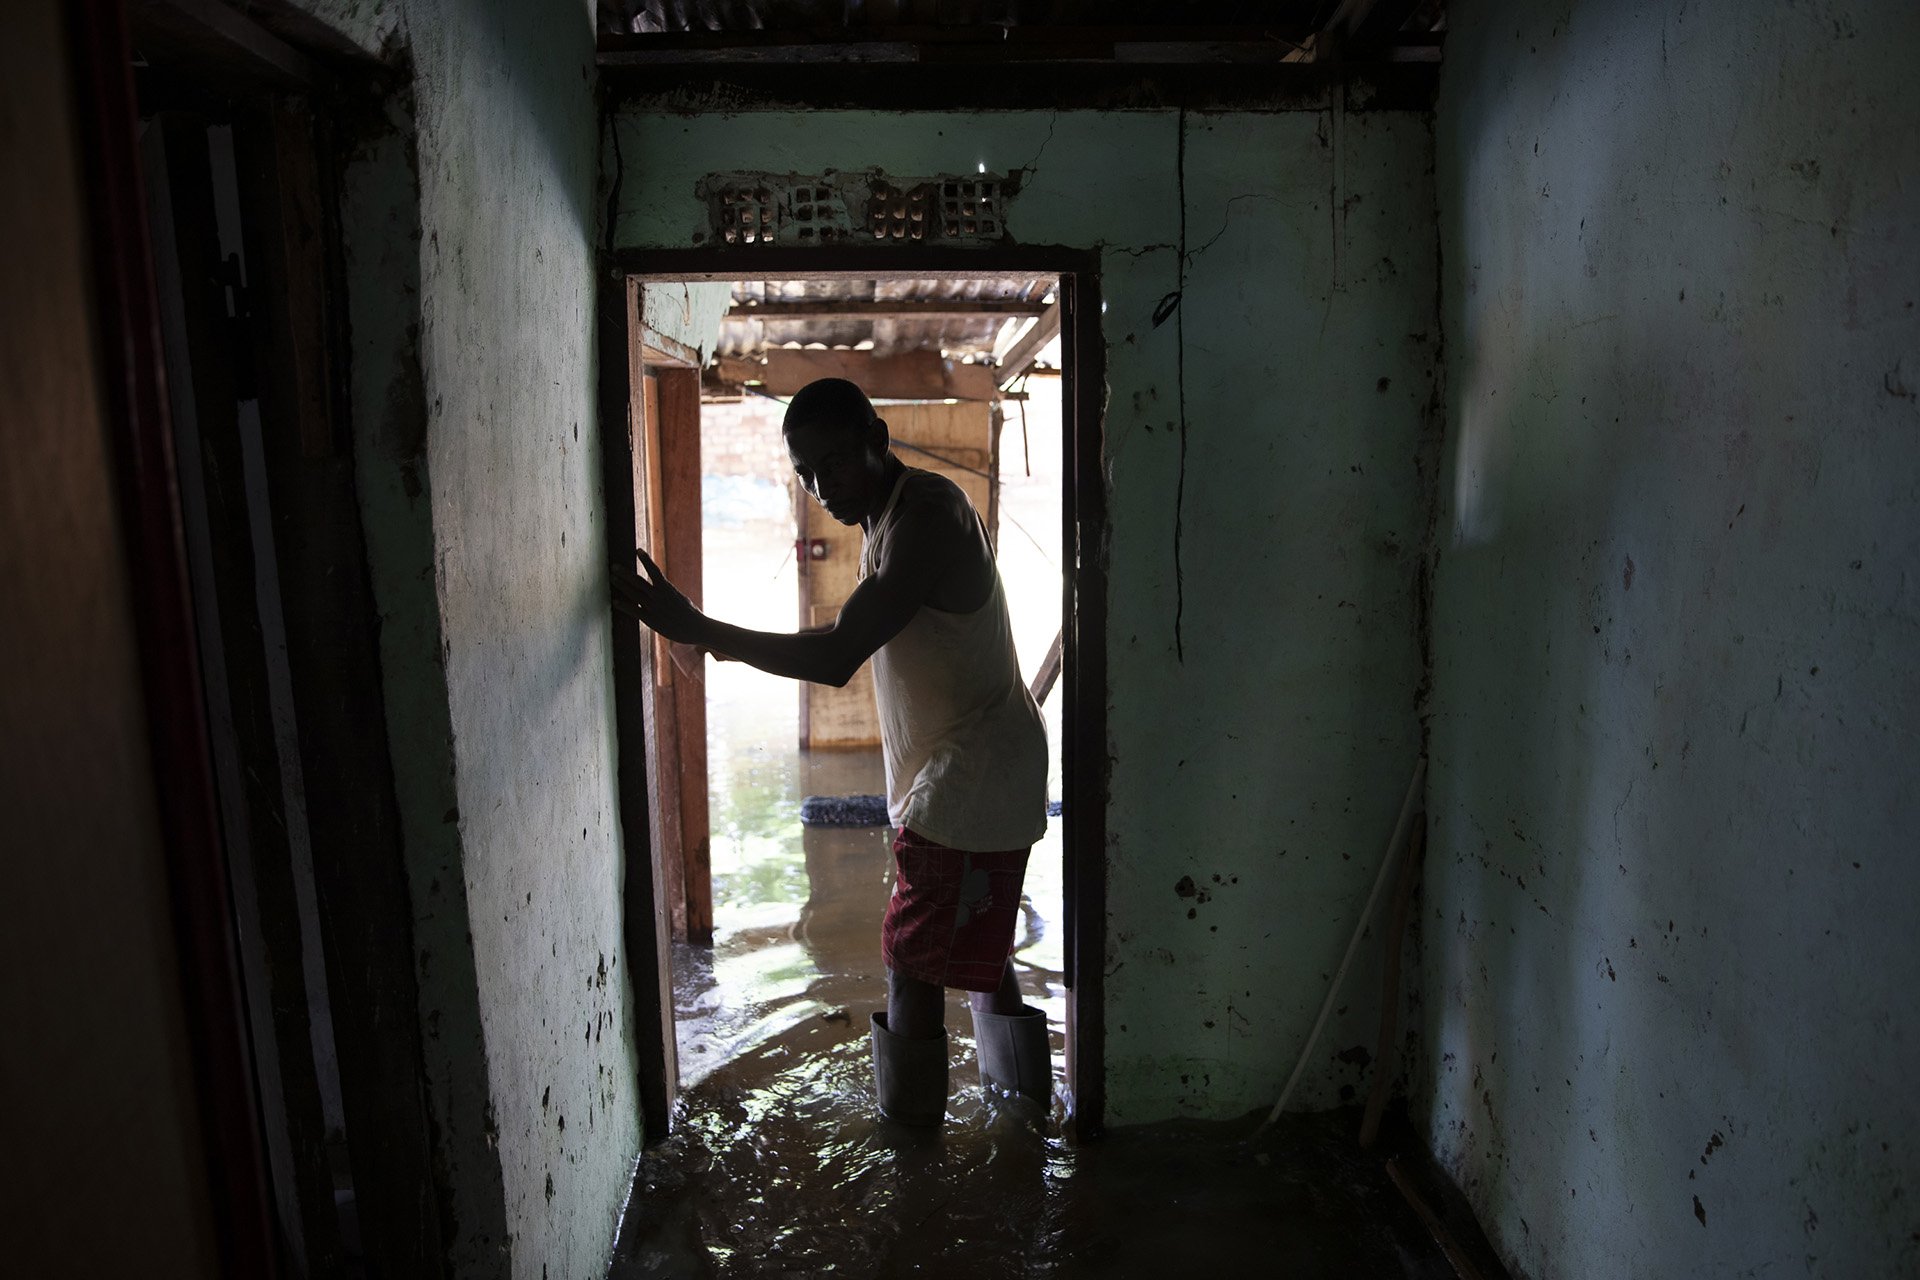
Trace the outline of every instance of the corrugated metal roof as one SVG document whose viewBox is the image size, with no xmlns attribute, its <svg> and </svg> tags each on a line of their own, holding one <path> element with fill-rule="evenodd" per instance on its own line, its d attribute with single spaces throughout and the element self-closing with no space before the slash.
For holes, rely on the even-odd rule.
<svg viewBox="0 0 1920 1280">
<path fill-rule="evenodd" d="M 769 348 L 808 347 L 872 350 L 878 357 L 922 350 L 940 351 L 954 358 L 978 360 L 990 354 L 1006 325 L 1020 323 L 1024 315 L 1037 315 L 1052 299 L 1056 283 L 1052 276 L 1022 276 L 1005 278 L 742 281 L 733 286 L 733 306 L 722 323 L 718 350 L 722 356 L 757 357 Z M 900 304 L 902 314 L 831 315 L 825 314 L 775 318 L 755 316 L 755 308 L 769 303 L 786 305 L 814 303 L 831 312 L 834 303 Z M 1018 310 L 972 315 L 962 313 L 908 314 L 912 309 L 936 308 L 942 303 L 1021 304 Z"/>
<path fill-rule="evenodd" d="M 940 26 L 1162 26 L 1171 28 L 1257 24 L 1305 25 L 1324 21 L 1340 7 L 1340 0 L 603 0 L 602 9 L 623 14 L 631 24 L 617 28 L 637 32 L 864 29 L 909 25 Z"/>
<path fill-rule="evenodd" d="M 1445 29 L 1445 0 L 599 0 L 599 31 L 612 36 L 751 37 L 786 43 L 859 43 L 878 39 L 949 38 L 969 32 L 1004 38 L 1110 37 L 1124 41 L 1259 40 L 1277 42 L 1312 57 L 1315 40 L 1331 40 L 1333 48 L 1356 36 L 1377 45 L 1404 33 L 1416 38 Z"/>
</svg>

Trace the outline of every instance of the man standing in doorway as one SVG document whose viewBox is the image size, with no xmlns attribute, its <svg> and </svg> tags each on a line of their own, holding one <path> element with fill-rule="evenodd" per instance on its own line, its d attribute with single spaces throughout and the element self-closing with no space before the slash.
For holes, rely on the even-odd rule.
<svg viewBox="0 0 1920 1280">
<path fill-rule="evenodd" d="M 1046 737 L 1041 713 L 1020 676 L 1002 583 L 984 524 L 962 491 L 946 478 L 907 466 L 891 453 L 888 427 L 855 383 L 823 378 L 804 387 L 789 404 L 783 430 L 797 478 L 832 518 L 865 531 L 859 582 L 832 625 L 814 632 L 770 633 L 735 627 L 702 614 L 638 551 L 646 575 L 615 568 L 613 605 L 668 638 L 786 677 L 842 687 L 872 657 L 897 875 L 881 933 L 889 981 L 887 1008 L 870 1019 L 876 1087 L 882 1113 L 904 1124 L 938 1125 L 944 1117 L 948 1086 L 944 988 L 969 991 L 984 1083 L 1047 1104 L 1052 1093 L 1045 1015 L 1025 1004 L 1009 959 L 1028 851 L 1045 829 Z"/>
</svg>

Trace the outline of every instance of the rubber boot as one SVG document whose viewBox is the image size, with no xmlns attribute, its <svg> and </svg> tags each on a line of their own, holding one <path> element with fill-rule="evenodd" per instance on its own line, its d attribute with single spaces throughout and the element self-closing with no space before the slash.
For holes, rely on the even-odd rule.
<svg viewBox="0 0 1920 1280">
<path fill-rule="evenodd" d="M 1030 1099 L 1044 1109 L 1051 1106 L 1052 1083 L 1049 1036 L 1044 1012 L 1024 1004 L 1015 1016 L 973 1011 L 975 1035 L 981 1080 L 989 1089 Z"/>
<path fill-rule="evenodd" d="M 886 1118 L 902 1125 L 937 1127 L 944 1121 L 948 1092 L 948 1047 L 945 1032 L 936 1038 L 910 1039 L 895 1034 L 887 1027 L 887 1014 L 876 1011 L 871 1018 L 871 1038 L 876 1090 L 879 1106 Z"/>
</svg>

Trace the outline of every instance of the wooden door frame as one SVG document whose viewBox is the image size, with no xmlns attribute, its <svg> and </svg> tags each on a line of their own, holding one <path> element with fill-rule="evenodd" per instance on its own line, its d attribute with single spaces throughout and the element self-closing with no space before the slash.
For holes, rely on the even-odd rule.
<svg viewBox="0 0 1920 1280">
<path fill-rule="evenodd" d="M 106 407 L 113 430 L 162 815 L 223 1259 L 229 1275 L 262 1278 L 311 1268 L 314 1259 L 282 1256 L 262 1127 L 262 1082 L 253 1056 L 223 832 L 217 806 L 178 485 L 154 254 L 138 152 L 140 96 L 134 83 L 132 44 L 139 43 L 151 67 L 194 83 L 184 97 L 232 122 L 249 227 L 248 260 L 279 285 L 256 292 L 263 452 L 279 580 L 303 585 L 281 596 L 323 946 L 363 1250 L 374 1271 L 434 1278 L 444 1273 L 442 1202 L 422 1073 L 412 925 L 384 714 L 363 714 L 381 705 L 378 624 L 368 574 L 347 414 L 323 299 L 340 296 L 336 164 L 342 143 L 334 108 L 354 122 L 405 78 L 377 59 L 339 51 L 320 22 L 294 21 L 284 37 L 223 6 L 164 0 L 128 11 L 122 0 L 83 0 L 69 12 L 92 219 L 98 319 L 110 374 Z M 317 107 L 326 118 L 308 135 L 298 117 Z M 309 1011 L 276 1010 L 283 1032 Z"/>
<path fill-rule="evenodd" d="M 1101 283 L 1098 251 L 1054 246 L 961 247 L 850 245 L 807 249 L 780 246 L 607 250 L 601 255 L 599 325 L 600 411 L 610 562 L 621 565 L 631 553 L 618 529 L 632 530 L 635 505 L 628 429 L 640 363 L 637 287 L 646 282 L 728 282 L 746 278 L 914 277 L 1046 274 L 1059 277 L 1062 314 L 1064 447 L 1069 460 L 1063 494 L 1062 548 L 1072 567 L 1063 577 L 1063 771 L 1065 979 L 1067 987 L 1067 1074 L 1070 1123 L 1077 1137 L 1094 1138 L 1103 1129 L 1105 1100 L 1106 813 L 1110 773 L 1107 751 L 1107 593 L 1109 534 L 1102 455 L 1105 349 L 1099 320 Z M 658 969 L 650 981 L 642 963 L 630 959 L 639 1034 L 640 1089 L 650 1141 L 664 1135 L 675 1092 L 672 1001 L 660 895 L 634 868 L 651 868 L 651 851 L 636 846 L 649 827 L 645 751 L 621 750 L 619 789 L 628 864 L 627 905 L 629 957 L 654 956 Z M 613 627 L 616 732 L 621 745 L 653 743 L 638 690 L 652 657 L 638 626 L 621 620 Z"/>
<path fill-rule="evenodd" d="M 166 396 L 160 317 L 140 160 L 131 45 L 121 0 L 85 0 L 66 14 L 84 189 L 88 198 L 94 293 L 92 313 L 105 371 L 103 398 L 137 630 L 149 746 L 165 852 L 196 1090 L 206 1135 L 205 1166 L 222 1268 L 226 1275 L 272 1277 L 283 1274 L 273 1218 L 224 848 L 220 829 L 174 460 L 174 443 Z"/>
<path fill-rule="evenodd" d="M 673 939 L 710 945 L 713 936 L 704 658 L 688 646 L 673 645 L 656 635 L 653 650 L 655 721 L 661 735 L 677 744 L 674 753 L 656 752 L 653 765 L 660 792 L 649 829 L 661 838 L 653 857 L 657 882 L 664 887 Z M 698 353 L 643 327 L 640 333 L 642 381 L 653 389 L 642 397 L 648 491 L 647 544 L 654 559 L 697 609 L 703 605 L 700 481 L 700 370 Z"/>
</svg>

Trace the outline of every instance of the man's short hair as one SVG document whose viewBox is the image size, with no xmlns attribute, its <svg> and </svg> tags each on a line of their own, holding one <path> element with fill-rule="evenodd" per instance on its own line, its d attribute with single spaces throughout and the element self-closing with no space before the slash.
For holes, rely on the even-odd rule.
<svg viewBox="0 0 1920 1280">
<path fill-rule="evenodd" d="M 839 378 L 822 378 L 807 384 L 790 401 L 783 420 L 783 433 L 789 433 L 802 424 L 822 425 L 851 432 L 862 431 L 876 420 L 877 414 L 867 395 L 854 382 Z"/>
</svg>

